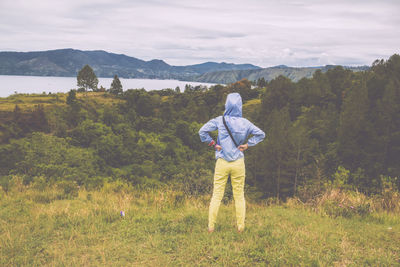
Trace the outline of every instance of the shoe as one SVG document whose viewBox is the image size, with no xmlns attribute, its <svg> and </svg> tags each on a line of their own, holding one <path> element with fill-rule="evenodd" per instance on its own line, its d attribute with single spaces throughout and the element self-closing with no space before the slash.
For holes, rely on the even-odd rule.
<svg viewBox="0 0 400 267">
<path fill-rule="evenodd" d="M 208 228 L 208 233 L 213 233 L 214 231 L 214 229 L 212 229 Z"/>
</svg>

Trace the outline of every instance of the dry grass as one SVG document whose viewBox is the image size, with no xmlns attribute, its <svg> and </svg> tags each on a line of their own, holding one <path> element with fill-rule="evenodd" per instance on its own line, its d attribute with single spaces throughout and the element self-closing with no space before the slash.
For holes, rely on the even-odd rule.
<svg viewBox="0 0 400 267">
<path fill-rule="evenodd" d="M 345 190 L 338 188 L 329 188 L 317 196 L 313 196 L 301 197 L 303 199 L 295 198 L 288 199 L 286 204 L 290 206 L 300 206 L 309 207 L 313 210 L 322 213 L 326 213 L 329 215 L 337 215 L 344 216 L 346 212 L 348 216 L 356 215 L 365 215 L 376 212 L 386 212 L 400 214 L 400 193 L 396 190 L 392 188 L 383 190 L 381 194 L 374 195 L 369 197 L 360 192 L 351 190 Z"/>
</svg>

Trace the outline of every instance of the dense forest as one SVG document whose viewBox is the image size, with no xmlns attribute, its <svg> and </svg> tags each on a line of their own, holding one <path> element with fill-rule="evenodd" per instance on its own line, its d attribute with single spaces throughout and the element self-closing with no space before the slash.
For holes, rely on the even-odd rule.
<svg viewBox="0 0 400 267">
<path fill-rule="evenodd" d="M 324 186 L 334 183 L 342 187 L 355 189 L 368 194 L 380 192 L 385 183 L 399 188 L 400 162 L 400 56 L 395 54 L 387 60 L 376 60 L 369 70 L 356 73 L 338 66 L 323 73 L 317 70 L 311 78 L 304 78 L 295 83 L 282 75 L 270 81 L 260 80 L 254 83 L 244 80 L 225 86 L 217 85 L 207 88 L 202 86 L 171 89 L 156 91 L 146 91 L 142 89 L 130 89 L 114 94 L 109 92 L 95 93 L 78 93 L 71 91 L 67 97 L 51 96 L 54 101 L 51 105 L 37 105 L 30 109 L 23 109 L 18 102 L 19 95 L 11 96 L 7 99 L 15 99 L 12 109 L 0 113 L 0 179 L 3 190 L 13 176 L 20 176 L 25 184 L 71 183 L 91 189 L 101 187 L 105 180 L 123 180 L 140 187 L 162 186 L 166 184 L 180 188 L 189 194 L 210 193 L 214 164 L 214 151 L 199 141 L 198 130 L 206 121 L 223 113 L 226 94 L 233 92 L 241 93 L 244 105 L 243 115 L 266 132 L 266 140 L 245 152 L 247 192 L 258 198 L 274 197 L 283 198 L 299 194 L 306 189 L 318 191 Z M 101 95 L 102 101 L 97 101 L 95 96 Z"/>
</svg>

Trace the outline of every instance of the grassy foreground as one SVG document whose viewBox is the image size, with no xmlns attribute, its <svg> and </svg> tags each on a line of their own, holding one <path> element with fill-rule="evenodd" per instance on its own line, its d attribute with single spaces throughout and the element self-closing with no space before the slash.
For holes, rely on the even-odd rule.
<svg viewBox="0 0 400 267">
<path fill-rule="evenodd" d="M 362 265 L 400 265 L 400 216 L 382 213 L 374 213 L 368 217 L 347 219 L 342 217 L 332 218 L 314 212 L 307 208 L 296 206 L 247 203 L 247 227 L 244 233 L 238 234 L 235 230 L 234 207 L 231 203 L 221 206 L 218 226 L 213 234 L 207 234 L 207 209 L 209 196 L 194 198 L 186 198 L 180 193 L 172 191 L 138 191 L 134 190 L 120 191 L 105 186 L 102 191 L 90 192 L 80 190 L 78 196 L 71 199 L 63 199 L 62 192 L 55 189 L 40 191 L 36 189 L 23 189 L 11 191 L 7 194 L 0 191 L 0 266 L 32 265 L 39 266 L 47 265 L 124 266 L 218 266 L 315 265 L 357 266 Z M 120 217 L 120 210 L 125 211 L 126 217 Z"/>
</svg>

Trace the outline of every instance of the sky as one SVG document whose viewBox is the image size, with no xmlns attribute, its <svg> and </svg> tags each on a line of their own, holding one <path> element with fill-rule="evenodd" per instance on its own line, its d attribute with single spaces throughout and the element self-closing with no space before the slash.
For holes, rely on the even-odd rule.
<svg viewBox="0 0 400 267">
<path fill-rule="evenodd" d="M 243 1 L 233 0 L 100 0 L 0 0 L 0 51 L 37 51 L 67 48 L 86 50 L 103 50 L 114 53 L 123 54 L 145 60 L 161 59 L 172 65 L 186 65 L 202 63 L 207 61 L 237 63 L 248 63 L 263 67 L 268 67 L 282 64 L 295 67 L 333 64 L 354 66 L 361 65 L 371 65 L 375 59 L 386 59 L 395 53 L 400 53 L 400 0 L 249 0 Z"/>
</svg>

